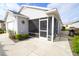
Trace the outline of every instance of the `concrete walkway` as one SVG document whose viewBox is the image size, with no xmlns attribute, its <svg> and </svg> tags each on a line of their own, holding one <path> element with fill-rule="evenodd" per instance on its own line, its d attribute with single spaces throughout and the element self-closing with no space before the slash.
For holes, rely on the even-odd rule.
<svg viewBox="0 0 79 59">
<path fill-rule="evenodd" d="M 64 41 L 57 41 L 53 43 L 53 42 L 48 41 L 36 38 L 31 38 L 28 40 L 26 40 L 15 43 L 10 39 L 8 38 L 7 34 L 0 34 L 0 55 L 5 56 L 5 55 L 10 56 L 72 56 L 72 53 L 70 48 L 69 43 L 67 39 L 68 38 L 62 38 L 66 40 Z"/>
</svg>

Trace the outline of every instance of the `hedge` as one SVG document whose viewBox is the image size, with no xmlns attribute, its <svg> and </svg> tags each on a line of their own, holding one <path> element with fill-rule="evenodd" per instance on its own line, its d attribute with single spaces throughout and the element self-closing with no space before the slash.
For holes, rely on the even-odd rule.
<svg viewBox="0 0 79 59">
<path fill-rule="evenodd" d="M 29 34 L 17 34 L 16 33 L 15 38 L 20 40 L 29 38 Z"/>
<path fill-rule="evenodd" d="M 73 40 L 72 41 L 72 51 L 77 54 L 79 55 L 79 36 L 74 36 Z"/>
</svg>

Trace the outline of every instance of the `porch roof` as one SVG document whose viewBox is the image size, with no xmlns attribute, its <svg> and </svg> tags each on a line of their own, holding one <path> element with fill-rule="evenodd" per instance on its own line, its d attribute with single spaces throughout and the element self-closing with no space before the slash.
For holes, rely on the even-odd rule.
<svg viewBox="0 0 79 59">
<path fill-rule="evenodd" d="M 8 12 L 12 13 L 17 16 L 28 18 L 29 18 L 29 17 L 19 13 L 11 10 L 8 10 Z"/>
<path fill-rule="evenodd" d="M 50 10 L 50 8 L 41 7 L 33 6 L 23 5 L 21 8 L 21 9 L 25 7 L 25 8 L 29 8 L 41 10 L 46 11 Z"/>
<path fill-rule="evenodd" d="M 52 12 L 52 15 L 60 16 L 58 15 L 57 14 L 56 8 L 51 9 L 47 8 L 38 7 L 34 6 L 22 6 L 21 11 L 20 9 L 20 13 L 29 17 L 29 19 L 34 19 L 46 17 L 49 17 L 51 14 Z"/>
</svg>

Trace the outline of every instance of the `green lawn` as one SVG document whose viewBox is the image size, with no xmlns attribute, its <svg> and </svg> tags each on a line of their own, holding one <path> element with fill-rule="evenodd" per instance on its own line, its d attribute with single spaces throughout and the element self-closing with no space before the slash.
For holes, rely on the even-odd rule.
<svg viewBox="0 0 79 59">
<path fill-rule="evenodd" d="M 72 36 L 70 41 L 72 42 L 70 43 L 71 45 L 72 52 L 76 55 L 79 55 L 79 35 L 75 35 L 73 38 Z"/>
</svg>

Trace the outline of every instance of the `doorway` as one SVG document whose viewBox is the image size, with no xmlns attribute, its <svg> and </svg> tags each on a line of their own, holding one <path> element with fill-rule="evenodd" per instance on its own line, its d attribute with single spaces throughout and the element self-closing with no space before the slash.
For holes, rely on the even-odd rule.
<svg viewBox="0 0 79 59">
<path fill-rule="evenodd" d="M 39 38 L 46 40 L 48 39 L 48 19 L 46 18 L 47 19 L 43 19 L 39 20 Z"/>
</svg>

